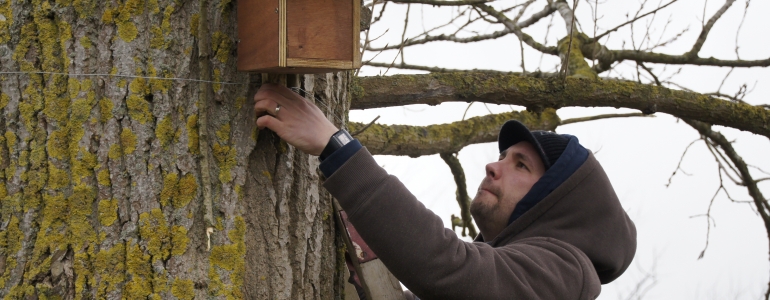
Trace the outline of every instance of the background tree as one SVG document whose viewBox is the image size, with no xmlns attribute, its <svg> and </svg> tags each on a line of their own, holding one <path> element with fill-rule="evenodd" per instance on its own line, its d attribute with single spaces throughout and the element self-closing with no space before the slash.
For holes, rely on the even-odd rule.
<svg viewBox="0 0 770 300">
<path fill-rule="evenodd" d="M 688 174 L 683 166 L 690 160 L 688 171 L 692 171 L 692 158 L 697 157 L 701 166 L 717 163 L 709 173 L 720 180 L 700 179 L 710 195 L 697 197 L 703 205 L 696 217 L 703 219 L 706 246 L 691 255 L 693 260 L 702 258 L 707 253 L 710 230 L 715 226 L 712 205 L 720 198 L 752 207 L 765 230 L 765 250 L 768 242 L 767 200 L 760 187 L 767 182 L 766 160 L 756 154 L 767 148 L 768 107 L 763 79 L 770 61 L 755 28 L 764 24 L 759 13 L 765 5 L 743 1 L 704 2 L 696 1 L 673 1 L 626 3 L 583 1 L 374 1 L 371 27 L 366 39 L 365 64 L 374 68 L 363 68 L 360 74 L 425 73 L 432 74 L 362 77 L 354 84 L 352 109 L 422 104 L 434 105 L 451 102 L 471 102 L 462 109 L 455 105 L 453 117 L 429 117 L 431 113 L 446 114 L 450 109 L 415 107 L 400 113 L 409 117 L 390 117 L 396 110 L 360 113 L 352 111 L 362 123 L 351 123 L 350 128 L 364 128 L 374 115 L 383 115 L 381 122 L 404 121 L 418 126 L 372 124 L 358 136 L 376 154 L 419 156 L 438 154 L 448 164 L 457 183 L 460 215 L 467 215 L 467 194 L 456 163 L 446 159 L 469 145 L 495 141 L 498 127 L 505 119 L 519 118 L 534 128 L 553 130 L 560 126 L 599 119 L 648 115 L 663 112 L 689 125 L 701 139 L 691 147 L 658 144 L 666 140 L 665 135 L 649 140 L 650 147 L 669 147 L 680 162 L 664 166 L 680 176 Z M 619 113 L 582 111 L 581 118 L 562 119 L 564 115 L 576 115 L 571 106 L 629 108 Z M 445 224 L 471 229 L 472 221 L 446 214 Z M 628 126 L 625 135 L 637 135 L 641 128 L 623 124 L 650 122 L 617 120 L 608 124 Z M 415 186 L 430 185 L 432 175 L 422 172 L 410 178 L 421 182 Z M 399 169 L 420 170 L 439 167 L 427 158 L 417 167 Z M 482 159 L 465 158 L 475 172 L 483 168 Z M 713 79 L 705 88 L 694 83 L 688 76 Z M 422 117 L 454 123 L 424 126 Z M 380 162 L 397 170 L 398 159 L 381 158 Z M 660 158 L 631 156 L 627 159 L 648 161 Z M 711 158 L 686 153 L 704 150 Z M 479 117 L 467 119 L 466 114 L 475 109 Z M 649 276 L 642 274 L 640 283 L 650 283 Z M 758 291 L 753 284 L 745 296 Z M 482 151 L 469 150 L 468 155 L 477 155 Z M 675 188 L 679 178 L 669 178 Z M 734 129 L 754 133 L 751 137 Z M 751 158 L 744 161 L 739 151 Z M 763 297 L 768 297 L 766 280 Z M 638 286 L 637 296 L 646 289 Z M 439 201 L 431 196 L 426 203 Z M 697 24 L 688 23 L 696 16 Z M 737 137 L 743 143 L 733 144 Z"/>
<path fill-rule="evenodd" d="M 344 262 L 340 258 L 330 196 L 320 187 L 316 158 L 298 152 L 267 131 L 256 131 L 251 98 L 262 81 L 260 75 L 238 73 L 235 68 L 236 22 L 235 3 L 228 1 L 129 0 L 125 1 L 5 1 L 0 4 L 0 133 L 0 297 L 8 299 L 201 299 L 205 298 L 256 299 L 339 298 Z M 298 77 L 304 89 L 313 92 L 320 105 L 339 126 L 348 110 L 348 73 Z"/>
<path fill-rule="evenodd" d="M 260 75 L 235 72 L 235 4 L 229 1 L 118 0 L 114 1 L 2 1 L 0 5 L 0 175 L 0 296 L 10 298 L 218 298 L 290 299 L 342 297 L 343 269 L 330 196 L 320 187 L 316 158 L 300 153 L 269 132 L 256 130 L 250 100 L 262 80 Z M 356 78 L 347 73 L 300 76 L 296 79 L 308 99 L 316 102 L 337 125 L 345 126 L 348 110 L 452 101 L 521 105 L 527 109 L 466 119 L 448 125 L 410 126 L 347 124 L 373 153 L 416 156 L 438 154 L 449 164 L 457 182 L 460 207 L 468 206 L 469 196 L 462 186 L 464 176 L 455 154 L 470 144 L 494 141 L 501 121 L 516 117 L 534 128 L 549 129 L 579 120 L 561 120 L 556 110 L 568 106 L 628 107 L 648 115 L 659 111 L 681 118 L 699 132 L 719 163 L 720 174 L 749 190 L 753 205 L 770 231 L 767 201 L 761 194 L 762 179 L 732 148 L 729 140 L 711 129 L 713 124 L 744 130 L 766 138 L 770 135 L 768 108 L 746 103 L 750 85 L 734 94 L 685 91 L 668 78 L 677 71 L 657 71 L 664 65 L 705 65 L 735 68 L 768 67 L 770 59 L 741 60 L 701 58 L 699 54 L 717 20 L 735 1 L 727 1 L 719 12 L 704 16 L 701 33 L 690 51 L 679 55 L 661 54 L 681 33 L 668 34 L 659 42 L 648 36 L 628 50 L 609 43 L 609 36 L 657 15 L 668 7 L 643 8 L 625 24 L 595 25 L 597 33 L 581 29 L 581 20 L 572 16 L 573 7 L 597 9 L 610 3 L 550 1 L 402 1 L 369 3 L 371 30 L 364 33 L 368 59 L 382 51 L 388 62 L 368 61 L 371 67 L 411 69 L 435 72 L 425 75 Z M 560 67 L 552 70 L 527 71 L 522 58 L 520 73 L 469 72 L 406 64 L 404 50 L 440 41 L 477 42 L 507 36 L 517 36 L 520 48 L 536 52 Z M 396 7 L 407 8 L 403 24 L 409 25 L 410 7 L 455 11 L 453 25 L 424 30 L 411 37 L 405 29 L 396 43 L 377 43 L 378 25 Z M 558 43 L 547 33 L 542 44 L 523 31 L 555 15 L 565 22 Z M 473 236 L 473 229 L 468 213 L 461 212 L 457 224 Z M 625 71 L 630 60 L 635 73 Z"/>
</svg>

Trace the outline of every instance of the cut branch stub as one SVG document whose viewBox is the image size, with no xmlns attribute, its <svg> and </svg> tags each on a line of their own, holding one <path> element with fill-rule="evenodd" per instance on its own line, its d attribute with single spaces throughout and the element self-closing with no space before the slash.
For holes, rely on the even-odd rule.
<svg viewBox="0 0 770 300">
<path fill-rule="evenodd" d="M 511 112 L 471 118 L 467 120 L 453 123 L 425 126 L 389 125 L 374 124 L 356 136 L 361 142 L 373 155 L 404 155 L 412 157 L 416 157 L 447 152 L 457 152 L 467 145 L 497 141 L 498 132 L 505 121 L 513 119 L 518 120 L 533 130 L 554 130 L 561 122 L 553 109 L 547 109 L 541 113 L 521 112 Z M 357 131 L 367 124 L 348 122 L 349 131 Z"/>
<path fill-rule="evenodd" d="M 577 78 L 567 78 L 566 82 L 556 78 L 538 78 L 506 74 L 468 73 L 440 73 L 436 74 L 404 75 L 367 77 L 356 79 L 351 86 L 353 97 L 350 109 L 361 109 L 419 104 L 435 105 L 451 101 L 469 102 L 474 101 L 487 103 L 521 105 L 536 111 L 546 108 L 557 108 L 570 106 L 585 107 L 620 107 L 636 109 L 646 113 L 663 112 L 682 118 L 688 118 L 747 131 L 770 138 L 770 111 L 760 107 L 718 99 L 698 93 L 675 90 L 627 81 L 611 80 L 602 80 L 596 81 Z"/>
</svg>

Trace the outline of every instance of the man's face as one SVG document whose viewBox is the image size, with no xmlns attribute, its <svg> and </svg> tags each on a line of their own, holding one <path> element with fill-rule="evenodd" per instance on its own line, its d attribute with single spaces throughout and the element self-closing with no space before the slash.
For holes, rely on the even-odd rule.
<svg viewBox="0 0 770 300">
<path fill-rule="evenodd" d="M 522 199 L 545 172 L 544 164 L 531 143 L 524 141 L 516 144 L 501 153 L 498 161 L 486 164 L 486 176 L 480 185 L 470 207 L 471 213 L 482 232 L 485 233 L 485 240 L 492 240 L 494 236 L 486 236 L 491 233 L 496 236 L 506 226 L 507 222 L 517 203 Z"/>
</svg>

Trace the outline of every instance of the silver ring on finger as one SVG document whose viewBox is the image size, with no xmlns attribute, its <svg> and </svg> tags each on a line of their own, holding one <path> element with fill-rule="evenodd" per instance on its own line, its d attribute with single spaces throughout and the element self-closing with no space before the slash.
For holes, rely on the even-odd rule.
<svg viewBox="0 0 770 300">
<path fill-rule="evenodd" d="M 273 115 L 278 115 L 276 114 L 280 111 L 281 107 L 280 105 L 276 105 L 278 106 L 276 107 L 274 112 Z"/>
</svg>

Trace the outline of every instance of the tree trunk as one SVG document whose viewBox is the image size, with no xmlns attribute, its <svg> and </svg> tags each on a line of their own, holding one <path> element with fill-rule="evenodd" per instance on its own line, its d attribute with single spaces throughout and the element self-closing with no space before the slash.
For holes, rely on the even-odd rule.
<svg viewBox="0 0 770 300">
<path fill-rule="evenodd" d="M 0 297 L 16 299 L 60 298 L 67 299 L 173 299 L 228 298 L 273 299 L 340 298 L 342 293 L 344 262 L 338 246 L 330 195 L 320 186 L 317 158 L 300 153 L 267 130 L 256 130 L 251 98 L 261 81 L 260 75 L 235 72 L 236 26 L 235 4 L 229 1 L 199 1 L 141 0 L 114 1 L 70 0 L 25 2 L 0 0 L 0 73 L 0 142 Z M 324 103 L 318 106 L 340 127 L 349 108 L 349 73 L 301 76 L 301 87 Z"/>
</svg>

